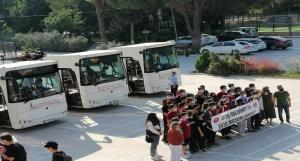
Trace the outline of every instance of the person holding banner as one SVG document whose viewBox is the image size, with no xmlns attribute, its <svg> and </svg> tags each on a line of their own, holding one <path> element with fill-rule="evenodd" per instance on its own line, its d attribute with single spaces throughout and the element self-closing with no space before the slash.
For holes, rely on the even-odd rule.
<svg viewBox="0 0 300 161">
<path fill-rule="evenodd" d="M 210 103 L 209 104 L 209 108 L 205 111 L 204 118 L 206 120 L 207 128 L 207 146 L 209 147 L 213 145 L 218 145 L 215 140 L 216 134 L 217 133 L 213 130 L 211 122 L 211 117 L 217 114 L 217 112 L 215 104 L 212 102 Z"/>
<path fill-rule="evenodd" d="M 228 96 L 224 95 L 224 97 L 223 95 L 218 105 L 218 113 L 222 113 L 228 111 L 230 109 L 231 109 L 229 104 L 229 100 Z M 231 130 L 231 126 L 227 127 L 223 129 L 221 129 L 222 138 L 226 139 L 227 140 L 231 140 L 232 138 L 228 136 Z"/>
<path fill-rule="evenodd" d="M 265 86 L 267 87 L 264 87 L 262 91 L 263 91 L 262 95 L 263 103 L 265 114 L 265 118 L 267 121 L 267 125 L 268 123 L 271 127 L 272 125 L 272 119 L 275 118 L 276 118 L 276 114 L 274 104 L 274 98 L 272 93 L 270 92 L 269 87 Z"/>
<path fill-rule="evenodd" d="M 246 131 L 247 125 L 247 120 L 243 120 L 239 122 L 238 123 L 238 131 L 241 136 L 247 136 L 248 134 L 246 133 L 247 129 Z M 236 107 L 241 106 L 245 104 L 244 100 L 242 98 L 238 98 L 236 101 Z"/>
<path fill-rule="evenodd" d="M 264 126 L 266 125 L 262 124 L 262 122 L 265 117 L 264 106 L 263 105 L 262 92 L 263 91 L 259 90 L 256 92 L 258 93 L 258 97 L 257 98 L 259 103 L 260 115 L 261 116 L 259 121 L 260 125 L 260 126 Z"/>
</svg>

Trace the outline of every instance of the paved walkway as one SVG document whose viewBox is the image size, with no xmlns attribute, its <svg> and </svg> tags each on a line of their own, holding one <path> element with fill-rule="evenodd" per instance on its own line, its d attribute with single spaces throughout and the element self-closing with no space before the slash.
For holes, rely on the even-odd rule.
<svg viewBox="0 0 300 161">
<path fill-rule="evenodd" d="M 56 140 L 62 145 L 61 148 L 73 156 L 75 160 L 80 161 L 150 161 L 149 152 L 149 145 L 144 140 L 144 120 L 148 112 L 157 112 L 161 118 L 160 107 L 161 100 L 164 94 L 155 94 L 157 95 L 131 97 L 120 106 L 114 106 L 106 107 L 84 111 L 80 110 L 72 111 L 64 118 L 53 123 L 23 130 L 7 130 L 15 134 L 19 141 L 25 145 L 28 152 L 29 161 L 50 161 L 50 156 L 46 151 L 41 144 L 48 140 Z M 254 133 L 246 137 L 234 136 L 232 141 L 228 141 L 218 140 L 220 146 L 214 148 L 205 153 L 199 153 L 193 156 L 190 161 L 198 160 L 205 161 L 260 161 L 276 160 L 293 161 L 299 160 L 300 154 L 300 108 L 299 80 L 276 79 L 247 77 L 217 77 L 199 74 L 193 75 L 184 74 L 183 81 L 184 86 L 180 87 L 186 89 L 190 92 L 196 92 L 197 87 L 202 84 L 206 85 L 208 90 L 217 91 L 221 84 L 233 83 L 242 86 L 246 86 L 250 83 L 255 83 L 260 88 L 265 85 L 269 85 L 273 92 L 277 84 L 282 84 L 292 94 L 293 105 L 291 109 L 293 124 L 279 125 L 276 118 L 275 126 L 266 128 L 257 133 Z M 169 150 L 167 146 L 161 143 L 159 146 L 159 152 L 164 156 L 164 160 L 169 160 Z M 8 131 L 2 129 L 0 132 Z"/>
</svg>

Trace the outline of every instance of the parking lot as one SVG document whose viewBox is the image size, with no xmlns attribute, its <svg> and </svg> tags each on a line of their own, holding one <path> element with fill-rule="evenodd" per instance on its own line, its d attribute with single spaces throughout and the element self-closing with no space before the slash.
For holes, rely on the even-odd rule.
<svg viewBox="0 0 300 161">
<path fill-rule="evenodd" d="M 282 50 L 281 49 L 275 50 L 266 50 L 248 54 L 249 55 L 241 55 L 247 58 L 265 59 L 269 59 L 279 63 L 283 70 L 284 69 L 290 68 L 290 64 L 296 61 L 300 62 L 300 38 L 292 38 L 293 44 L 295 46 Z M 195 71 L 195 63 L 199 55 L 190 55 L 189 57 L 181 56 L 179 56 L 180 62 L 182 62 L 181 65 L 181 71 L 188 73 L 192 71 Z"/>
<path fill-rule="evenodd" d="M 29 161 L 47 161 L 51 160 L 51 156 L 43 147 L 42 143 L 50 140 L 54 140 L 58 142 L 63 150 L 73 156 L 74 160 L 81 161 L 150 161 L 149 152 L 149 145 L 144 140 L 144 122 L 146 115 L 150 112 L 157 112 L 161 118 L 161 101 L 164 96 L 164 92 L 159 94 L 129 97 L 128 101 L 122 102 L 120 106 L 110 106 L 87 110 L 73 110 L 64 118 L 49 124 L 21 130 L 17 130 L 1 129 L 1 132 L 12 132 L 17 138 L 27 149 Z M 262 160 L 266 161 L 275 160 L 296 161 L 300 156 L 300 111 L 298 107 L 300 107 L 299 80 L 278 79 L 234 76 L 235 77 L 218 77 L 201 74 L 192 74 L 195 56 L 190 57 L 180 57 L 181 69 L 184 73 L 182 77 L 183 83 L 181 88 L 185 88 L 189 92 L 195 93 L 199 85 L 204 84 L 211 91 L 217 91 L 221 84 L 233 83 L 242 86 L 246 86 L 250 83 L 254 83 L 260 88 L 268 84 L 273 92 L 278 84 L 282 84 L 291 93 L 293 102 L 291 111 L 293 124 L 289 124 L 280 125 L 277 118 L 275 122 L 275 126 L 266 128 L 257 133 L 252 134 L 246 137 L 233 136 L 233 141 L 225 141 L 218 139 L 220 146 L 211 149 L 205 153 L 199 153 L 193 156 L 190 161 L 198 160 L 211 161 L 239 161 L 237 160 L 250 161 Z M 162 142 L 159 146 L 159 153 L 163 155 L 165 160 L 169 160 L 169 148 Z M 270 50 L 265 52 L 253 55 L 253 57 L 260 54 L 265 55 L 272 54 Z M 293 53 L 299 52 L 299 49 L 294 48 L 286 51 Z"/>
</svg>

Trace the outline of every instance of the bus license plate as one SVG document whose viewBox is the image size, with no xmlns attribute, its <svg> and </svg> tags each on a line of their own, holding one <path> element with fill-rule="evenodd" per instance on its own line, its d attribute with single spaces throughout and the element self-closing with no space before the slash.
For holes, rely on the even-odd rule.
<svg viewBox="0 0 300 161">
<path fill-rule="evenodd" d="M 109 104 L 112 105 L 118 105 L 119 103 L 119 101 L 117 100 L 113 100 L 115 101 L 110 101 Z"/>
</svg>

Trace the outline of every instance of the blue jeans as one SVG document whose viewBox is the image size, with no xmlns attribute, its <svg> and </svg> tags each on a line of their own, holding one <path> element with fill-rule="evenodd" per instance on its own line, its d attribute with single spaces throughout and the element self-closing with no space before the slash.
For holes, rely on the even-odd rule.
<svg viewBox="0 0 300 161">
<path fill-rule="evenodd" d="M 150 154 L 153 158 L 157 153 L 157 147 L 159 143 L 160 136 L 158 135 L 153 135 L 152 138 L 153 138 L 153 142 L 151 144 L 150 150 Z"/>
<path fill-rule="evenodd" d="M 285 111 L 286 115 L 286 120 L 288 123 L 290 119 L 289 106 L 290 105 L 285 105 L 287 106 L 278 106 L 278 113 L 280 121 L 283 122 L 283 116 L 282 118 L 283 109 Z"/>
</svg>

